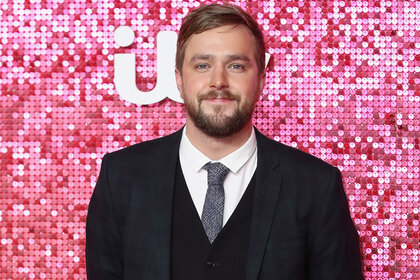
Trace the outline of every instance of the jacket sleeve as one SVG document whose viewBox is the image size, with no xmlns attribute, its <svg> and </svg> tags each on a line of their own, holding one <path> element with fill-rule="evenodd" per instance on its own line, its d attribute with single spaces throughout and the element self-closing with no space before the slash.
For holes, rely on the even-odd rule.
<svg viewBox="0 0 420 280">
<path fill-rule="evenodd" d="M 335 167 L 333 174 L 330 178 L 330 182 L 325 194 L 316 227 L 312 237 L 311 247 L 309 259 L 309 271 L 310 275 L 309 279 L 338 280 L 363 280 L 363 276 L 360 256 L 359 241 L 358 233 L 352 221 L 350 214 L 347 200 L 342 183 L 340 171 Z"/>
<path fill-rule="evenodd" d="M 112 280 L 123 279 L 123 265 L 121 253 L 121 239 L 119 229 L 116 222 L 112 198 L 108 178 L 108 169 L 109 155 L 105 155 L 102 162 L 100 174 L 89 204 L 86 225 L 86 258 L 87 280 Z"/>
</svg>

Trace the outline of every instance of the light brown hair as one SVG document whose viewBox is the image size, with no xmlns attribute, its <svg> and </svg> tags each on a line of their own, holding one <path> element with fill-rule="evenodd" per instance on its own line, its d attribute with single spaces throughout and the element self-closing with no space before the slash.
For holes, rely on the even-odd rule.
<svg viewBox="0 0 420 280">
<path fill-rule="evenodd" d="M 182 74 L 182 70 L 186 46 L 188 41 L 194 34 L 198 34 L 208 30 L 227 25 L 237 26 L 242 24 L 250 31 L 254 39 L 255 45 L 256 61 L 259 74 L 263 73 L 265 68 L 265 44 L 263 34 L 257 22 L 253 19 L 251 15 L 238 6 L 227 4 L 212 4 L 200 6 L 198 9 L 192 11 L 184 18 L 178 35 L 176 55 L 176 68 Z"/>
</svg>

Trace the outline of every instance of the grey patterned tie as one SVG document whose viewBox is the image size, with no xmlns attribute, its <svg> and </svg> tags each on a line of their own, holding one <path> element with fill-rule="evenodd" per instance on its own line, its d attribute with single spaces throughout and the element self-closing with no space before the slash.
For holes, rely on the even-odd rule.
<svg viewBox="0 0 420 280">
<path fill-rule="evenodd" d="M 224 197 L 224 192 L 223 183 L 229 171 L 227 167 L 222 164 L 218 162 L 214 163 L 208 162 L 203 168 L 208 171 L 208 187 L 201 219 L 204 228 L 210 242 L 211 244 L 222 229 L 223 223 Z"/>
</svg>

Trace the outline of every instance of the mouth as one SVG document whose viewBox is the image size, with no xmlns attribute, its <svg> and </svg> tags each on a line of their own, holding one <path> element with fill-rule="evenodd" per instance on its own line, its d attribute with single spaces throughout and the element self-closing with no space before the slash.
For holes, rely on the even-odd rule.
<svg viewBox="0 0 420 280">
<path fill-rule="evenodd" d="M 227 91 L 218 92 L 212 91 L 208 93 L 202 96 L 201 95 L 200 101 L 205 101 L 215 103 L 226 103 L 236 101 L 238 101 L 238 98 L 231 93 Z"/>
<path fill-rule="evenodd" d="M 223 103 L 232 102 L 236 100 L 232 98 L 223 97 L 219 96 L 217 97 L 211 97 L 201 99 L 204 101 L 215 103 Z"/>
</svg>

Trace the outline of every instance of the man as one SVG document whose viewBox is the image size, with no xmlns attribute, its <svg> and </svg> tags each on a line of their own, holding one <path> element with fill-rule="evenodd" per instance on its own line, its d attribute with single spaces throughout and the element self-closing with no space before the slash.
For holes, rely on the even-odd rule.
<svg viewBox="0 0 420 280">
<path fill-rule="evenodd" d="M 253 127 L 251 116 L 265 82 L 264 61 L 265 48 L 262 32 L 251 16 L 235 6 L 211 4 L 193 11 L 184 20 L 179 33 L 175 71 L 178 88 L 185 103 L 186 113 L 186 124 L 184 128 L 169 136 L 135 145 L 107 155 L 103 159 L 100 175 L 89 206 L 87 221 L 86 261 L 88 280 L 127 279 L 183 279 L 246 279 L 250 280 L 287 279 L 321 279 L 352 280 L 363 279 L 357 232 L 351 220 L 339 170 L 307 154 L 266 138 Z"/>
</svg>

